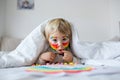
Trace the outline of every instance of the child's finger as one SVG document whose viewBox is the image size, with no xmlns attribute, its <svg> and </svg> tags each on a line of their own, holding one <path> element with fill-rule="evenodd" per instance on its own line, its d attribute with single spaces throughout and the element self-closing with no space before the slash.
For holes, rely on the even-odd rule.
<svg viewBox="0 0 120 80">
<path fill-rule="evenodd" d="M 55 57 L 55 55 L 51 55 L 51 57 L 49 58 L 54 59 Z"/>
<path fill-rule="evenodd" d="M 50 59 L 52 59 L 53 61 L 54 57 L 52 55 Z"/>
<path fill-rule="evenodd" d="M 66 59 L 68 56 L 66 53 L 63 57 L 63 59 Z"/>
</svg>

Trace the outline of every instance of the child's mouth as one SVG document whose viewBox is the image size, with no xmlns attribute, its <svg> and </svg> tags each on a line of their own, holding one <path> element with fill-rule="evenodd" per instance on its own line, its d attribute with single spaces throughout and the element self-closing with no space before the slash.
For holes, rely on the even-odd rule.
<svg viewBox="0 0 120 80">
<path fill-rule="evenodd" d="M 59 51 L 59 55 L 63 55 L 64 57 L 64 53 L 63 50 L 65 49 L 59 49 L 61 50 L 57 50 Z"/>
</svg>

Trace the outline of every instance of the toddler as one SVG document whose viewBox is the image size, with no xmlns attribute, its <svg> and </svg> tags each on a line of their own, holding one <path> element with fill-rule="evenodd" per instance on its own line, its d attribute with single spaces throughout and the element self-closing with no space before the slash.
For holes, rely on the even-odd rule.
<svg viewBox="0 0 120 80">
<path fill-rule="evenodd" d="M 48 42 L 49 46 L 46 52 L 44 52 L 40 55 L 37 63 L 42 65 L 48 63 L 60 63 L 69 62 L 73 62 L 73 55 L 70 49 L 70 44 L 72 37 L 71 24 L 70 26 L 69 22 L 61 18 L 55 18 L 57 19 L 53 19 L 46 24 L 45 29 L 45 36 Z"/>
</svg>

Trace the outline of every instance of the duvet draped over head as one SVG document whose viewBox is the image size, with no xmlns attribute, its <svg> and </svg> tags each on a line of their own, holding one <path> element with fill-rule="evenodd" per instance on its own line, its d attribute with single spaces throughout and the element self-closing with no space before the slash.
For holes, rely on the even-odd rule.
<svg viewBox="0 0 120 80">
<path fill-rule="evenodd" d="M 46 40 L 44 34 L 44 29 L 48 21 L 51 20 L 50 18 L 49 20 L 47 20 L 42 23 L 31 32 L 18 46 L 16 49 L 10 52 L 8 52 L 0 57 L 0 66 L 1 68 L 8 67 L 16 67 L 21 66 L 32 65 L 37 59 L 40 54 L 41 53 L 47 49 L 48 45 L 46 42 Z M 72 33 L 75 33 L 73 32 L 74 28 L 74 27 L 72 27 Z M 76 39 L 76 38 L 72 38 L 75 39 Z M 76 33 L 76 31 L 74 32 Z M 74 34 L 72 35 L 74 36 Z M 1 53 L 2 55 L 2 52 Z M 76 35 L 75 36 L 76 37 Z"/>
<path fill-rule="evenodd" d="M 94 43 L 85 42 L 81 42 L 78 35 L 78 30 L 76 26 L 72 25 L 72 38 L 71 47 L 73 54 L 74 54 L 83 61 L 82 62 L 86 64 L 99 65 L 107 65 L 111 66 L 115 65 L 120 66 L 120 42 L 102 42 L 98 43 L 92 42 Z M 44 29 L 46 24 L 50 19 L 48 20 L 47 20 L 42 23 L 37 27 L 21 42 L 16 49 L 1 56 L 0 57 L 0 68 L 10 67 L 14 67 L 23 66 L 32 65 L 37 59 L 40 54 L 41 53 L 47 49 L 48 45 L 46 42 L 46 40 L 44 34 Z M 2 52 L 0 53 L 1 55 L 2 53 Z M 111 64 L 112 62 L 113 64 Z"/>
</svg>

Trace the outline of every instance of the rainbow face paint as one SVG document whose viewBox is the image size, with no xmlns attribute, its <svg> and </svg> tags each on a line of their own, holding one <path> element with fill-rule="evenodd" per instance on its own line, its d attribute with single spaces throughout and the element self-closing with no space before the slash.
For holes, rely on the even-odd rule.
<svg viewBox="0 0 120 80">
<path fill-rule="evenodd" d="M 62 49 L 66 49 L 69 45 L 69 38 L 66 36 L 58 37 L 54 36 L 50 36 L 49 41 L 51 48 L 55 50 L 58 50 L 60 46 Z"/>
</svg>

